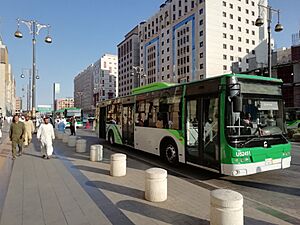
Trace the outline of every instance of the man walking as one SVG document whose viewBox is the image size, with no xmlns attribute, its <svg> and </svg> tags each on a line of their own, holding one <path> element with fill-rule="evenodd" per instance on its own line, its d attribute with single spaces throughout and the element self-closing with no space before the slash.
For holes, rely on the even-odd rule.
<svg viewBox="0 0 300 225">
<path fill-rule="evenodd" d="M 19 121 L 19 117 L 18 115 L 14 115 L 12 123 L 10 127 L 9 137 L 12 142 L 12 149 L 13 161 L 16 157 L 16 146 L 18 145 L 19 150 L 18 152 L 18 156 L 22 155 L 23 149 L 23 144 L 25 131 L 25 127 L 23 122 Z"/>
<path fill-rule="evenodd" d="M 44 123 L 40 125 L 40 126 L 37 133 L 37 137 L 41 142 L 41 149 L 42 157 L 45 158 L 50 159 L 52 155 L 53 151 L 52 140 L 55 139 L 54 130 L 52 124 L 49 123 L 49 118 L 47 117 L 44 118 Z"/>
<path fill-rule="evenodd" d="M 24 138 L 25 136 L 24 146 L 27 147 L 31 142 L 32 138 L 32 134 L 34 131 L 34 126 L 32 120 L 29 119 L 29 116 L 26 116 L 25 119 L 25 123 L 24 121 L 25 127 L 25 134 Z"/>
</svg>

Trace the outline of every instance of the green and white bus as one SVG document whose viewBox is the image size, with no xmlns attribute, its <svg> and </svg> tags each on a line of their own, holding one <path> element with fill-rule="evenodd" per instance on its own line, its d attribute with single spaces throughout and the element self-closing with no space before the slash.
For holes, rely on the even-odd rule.
<svg viewBox="0 0 300 225">
<path fill-rule="evenodd" d="M 71 108 L 65 108 L 64 111 L 64 116 L 66 120 L 66 128 L 69 128 L 70 126 L 70 122 L 72 117 L 75 117 L 76 121 L 76 128 L 82 128 L 83 126 L 83 112 L 81 108 L 78 108 L 75 107 Z"/>
<path fill-rule="evenodd" d="M 234 176 L 242 176 L 270 170 L 290 168 L 291 156 L 291 146 L 285 137 L 285 121 L 281 89 L 282 81 L 278 79 L 248 75 L 236 74 L 229 74 L 221 76 L 194 82 L 182 84 L 154 83 L 134 89 L 132 95 L 104 101 L 98 104 L 97 109 L 99 113 L 99 137 L 104 138 L 112 144 L 126 145 L 139 150 L 158 155 L 170 163 L 185 163 L 217 171 L 223 174 Z"/>
</svg>

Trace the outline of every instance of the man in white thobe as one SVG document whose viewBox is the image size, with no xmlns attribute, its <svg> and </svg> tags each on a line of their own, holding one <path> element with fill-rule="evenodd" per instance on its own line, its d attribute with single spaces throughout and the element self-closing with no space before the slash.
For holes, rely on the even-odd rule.
<svg viewBox="0 0 300 225">
<path fill-rule="evenodd" d="M 50 159 L 50 158 L 52 155 L 53 151 L 52 140 L 55 139 L 54 130 L 52 124 L 49 123 L 49 120 L 46 116 L 44 119 L 44 123 L 40 125 L 40 126 L 37 133 L 37 137 L 41 142 L 41 149 L 42 157 L 45 158 Z"/>
<path fill-rule="evenodd" d="M 25 119 L 24 123 L 25 127 L 25 136 L 24 134 L 25 139 L 24 143 L 25 147 L 29 145 L 30 144 L 32 139 L 32 135 L 34 131 L 34 126 L 32 120 L 29 119 L 29 116 L 26 116 Z"/>
</svg>

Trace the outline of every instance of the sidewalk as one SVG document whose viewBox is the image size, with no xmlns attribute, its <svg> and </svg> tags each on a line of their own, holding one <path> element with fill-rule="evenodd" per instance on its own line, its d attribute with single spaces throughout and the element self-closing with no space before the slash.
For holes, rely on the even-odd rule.
<svg viewBox="0 0 300 225">
<path fill-rule="evenodd" d="M 0 225 L 43 225 L 59 225 L 68 224 L 72 225 L 99 224 L 119 224 L 123 225 L 132 224 L 209 224 L 210 191 L 177 176 L 168 174 L 168 200 L 162 203 L 152 203 L 144 200 L 144 171 L 152 166 L 129 157 L 127 163 L 127 176 L 119 178 L 109 176 L 109 158 L 113 151 L 104 148 L 104 162 L 89 162 L 89 153 L 75 153 L 74 149 L 67 146 L 59 140 L 55 141 L 55 147 L 56 157 L 49 160 L 41 159 L 38 144 L 34 137 L 33 143 L 26 149 L 26 153 L 14 161 L 12 173 L 1 219 Z M 252 224 L 290 224 L 257 210 L 245 204 L 245 224 Z M 88 149 L 91 144 L 99 143 L 98 139 L 91 133 L 78 130 L 79 135 L 88 141 Z"/>
</svg>

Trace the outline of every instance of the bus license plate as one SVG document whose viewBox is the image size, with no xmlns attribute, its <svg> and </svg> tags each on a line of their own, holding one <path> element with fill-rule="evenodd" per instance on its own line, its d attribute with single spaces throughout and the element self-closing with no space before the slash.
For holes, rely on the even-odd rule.
<svg viewBox="0 0 300 225">
<path fill-rule="evenodd" d="M 272 165 L 273 163 L 272 158 L 267 158 L 269 159 L 265 159 L 265 165 Z"/>
</svg>

